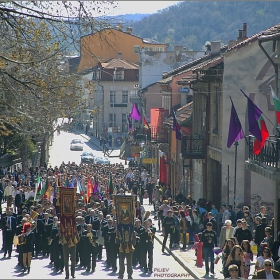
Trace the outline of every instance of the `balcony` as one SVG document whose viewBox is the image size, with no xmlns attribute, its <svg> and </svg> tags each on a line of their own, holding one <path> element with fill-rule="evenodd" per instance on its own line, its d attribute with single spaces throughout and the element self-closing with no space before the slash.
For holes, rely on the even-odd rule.
<svg viewBox="0 0 280 280">
<path fill-rule="evenodd" d="M 268 140 L 267 139 L 265 145 L 259 155 L 254 154 L 253 150 L 254 146 L 254 142 L 255 138 L 251 135 L 246 139 L 248 139 L 249 153 L 248 160 L 244 162 L 247 169 L 262 175 L 267 178 L 274 180 L 280 180 L 280 163 L 279 159 L 280 151 L 280 138 L 274 136 L 270 136 Z"/>
<path fill-rule="evenodd" d="M 203 135 L 193 135 L 189 136 L 186 136 L 182 138 L 181 148 L 181 152 L 184 159 L 204 159 L 205 157 L 205 136 Z"/>
<path fill-rule="evenodd" d="M 139 95 L 137 90 L 134 90 L 130 92 L 129 95 L 129 99 L 130 103 L 141 103 L 141 99 Z"/>
<path fill-rule="evenodd" d="M 146 128 L 142 127 L 138 127 L 140 128 L 136 128 L 134 132 L 134 139 L 139 142 L 142 141 L 150 141 L 156 143 L 168 143 L 168 129 L 164 127 L 150 127 L 150 134 L 149 132 Z"/>
</svg>

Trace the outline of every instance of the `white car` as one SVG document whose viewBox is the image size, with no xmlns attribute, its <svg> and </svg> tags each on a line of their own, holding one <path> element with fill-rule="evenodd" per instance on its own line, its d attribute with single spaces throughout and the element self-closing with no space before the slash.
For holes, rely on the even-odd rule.
<svg viewBox="0 0 280 280">
<path fill-rule="evenodd" d="M 105 164 L 109 164 L 110 162 L 108 158 L 106 157 L 96 157 L 95 159 L 95 163 Z"/>
<path fill-rule="evenodd" d="M 83 142 L 79 139 L 73 139 L 70 144 L 70 150 L 76 150 L 83 151 Z"/>
</svg>

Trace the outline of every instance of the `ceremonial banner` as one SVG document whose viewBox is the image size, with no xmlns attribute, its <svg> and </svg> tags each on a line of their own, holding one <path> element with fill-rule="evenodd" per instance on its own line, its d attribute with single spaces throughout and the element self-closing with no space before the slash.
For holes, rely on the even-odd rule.
<svg viewBox="0 0 280 280">
<path fill-rule="evenodd" d="M 61 211 L 60 216 L 60 226 L 61 236 L 63 243 L 64 244 L 68 244 L 69 247 L 72 247 L 78 243 L 77 234 L 76 222 L 75 211 L 75 202 L 76 192 L 75 188 L 71 188 L 59 187 L 60 210 Z"/>
<path fill-rule="evenodd" d="M 135 213 L 135 200 L 134 196 L 130 195 L 115 195 L 114 198 L 115 207 L 116 211 L 117 227 L 117 232 L 116 239 L 119 244 L 127 245 L 126 246 L 127 249 L 131 249 L 131 246 L 127 246 L 130 245 L 134 245 L 135 243 L 134 225 Z"/>
</svg>

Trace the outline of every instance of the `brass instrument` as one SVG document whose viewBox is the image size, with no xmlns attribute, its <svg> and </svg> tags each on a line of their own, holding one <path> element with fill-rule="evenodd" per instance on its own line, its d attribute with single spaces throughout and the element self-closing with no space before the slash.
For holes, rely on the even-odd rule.
<svg viewBox="0 0 280 280">
<path fill-rule="evenodd" d="M 33 210 L 31 210 L 30 217 L 31 229 L 32 231 L 36 229 L 37 225 L 37 223 L 35 219 L 37 218 L 39 214 L 35 211 Z"/>
<path fill-rule="evenodd" d="M 91 245 L 95 247 L 95 241 L 94 241 L 92 232 L 88 232 L 90 233 L 87 233 L 86 237 L 88 237 L 91 244 Z"/>
</svg>

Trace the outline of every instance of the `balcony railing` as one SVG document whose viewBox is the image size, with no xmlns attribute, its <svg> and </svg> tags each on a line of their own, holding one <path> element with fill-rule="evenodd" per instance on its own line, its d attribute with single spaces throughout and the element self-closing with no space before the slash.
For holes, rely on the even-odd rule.
<svg viewBox="0 0 280 280">
<path fill-rule="evenodd" d="M 263 164 L 272 167 L 276 168 L 280 167 L 279 157 L 280 153 L 280 138 L 278 138 L 274 136 L 270 136 L 268 140 L 267 139 L 265 145 L 261 151 L 258 155 L 254 154 L 254 143 L 255 139 L 254 136 L 250 135 L 247 139 L 248 139 L 249 149 L 249 159 L 254 161 L 255 163 L 259 165 Z"/>
<path fill-rule="evenodd" d="M 150 132 L 149 130 L 142 127 L 135 129 L 135 139 L 139 141 L 143 140 L 143 141 L 147 140 L 148 141 L 159 143 L 167 143 L 168 141 L 168 129 L 164 127 L 150 127 Z"/>
<path fill-rule="evenodd" d="M 181 151 L 183 158 L 188 159 L 204 159 L 205 157 L 205 136 L 203 135 L 192 135 L 190 136 L 186 136 L 182 138 L 181 149 Z"/>
</svg>

